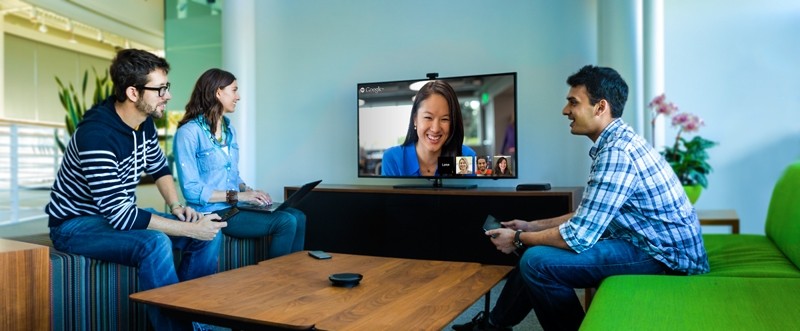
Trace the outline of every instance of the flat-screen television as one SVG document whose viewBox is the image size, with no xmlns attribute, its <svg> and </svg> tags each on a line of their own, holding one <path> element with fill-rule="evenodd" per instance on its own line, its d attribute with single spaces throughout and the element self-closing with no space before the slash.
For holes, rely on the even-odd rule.
<svg viewBox="0 0 800 331">
<path fill-rule="evenodd" d="M 358 178 L 424 178 L 433 180 L 433 187 L 442 186 L 442 179 L 491 179 L 518 178 L 517 127 L 516 123 L 517 103 L 516 72 L 450 77 L 440 77 L 436 74 L 428 74 L 427 78 L 363 83 L 357 83 L 358 141 Z"/>
</svg>

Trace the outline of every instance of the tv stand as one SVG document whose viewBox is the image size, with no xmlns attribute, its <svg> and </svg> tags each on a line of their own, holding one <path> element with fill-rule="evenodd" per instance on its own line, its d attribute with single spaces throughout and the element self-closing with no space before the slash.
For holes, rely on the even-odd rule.
<svg viewBox="0 0 800 331">
<path fill-rule="evenodd" d="M 432 185 L 412 184 L 398 184 L 393 186 L 393 188 L 398 189 L 473 189 L 477 188 L 477 184 L 464 184 L 454 185 L 450 184 L 448 185 L 444 185 L 441 178 L 432 179 Z"/>
<path fill-rule="evenodd" d="M 504 254 L 496 249 L 482 229 L 486 216 L 490 214 L 502 221 L 514 219 L 534 220 L 560 216 L 575 210 L 581 200 L 583 187 L 554 187 L 547 191 L 516 191 L 515 187 L 479 187 L 467 190 L 442 188 L 414 189 L 401 188 L 388 185 L 339 185 L 323 184 L 318 186 L 295 207 L 307 214 L 305 249 L 352 254 L 451 261 L 476 262 L 490 264 L 515 265 L 519 258 L 512 254 Z M 291 186 L 284 188 L 284 196 L 289 196 L 300 188 Z"/>
</svg>

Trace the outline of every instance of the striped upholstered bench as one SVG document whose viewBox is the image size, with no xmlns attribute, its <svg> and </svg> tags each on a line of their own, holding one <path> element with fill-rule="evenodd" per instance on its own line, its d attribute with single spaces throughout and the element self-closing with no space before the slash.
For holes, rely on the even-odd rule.
<svg viewBox="0 0 800 331">
<path fill-rule="evenodd" d="M 130 301 L 127 296 L 139 291 L 138 277 L 136 268 L 97 260 L 78 255 L 61 252 L 53 248 L 48 234 L 42 234 L 12 239 L 50 247 L 51 275 L 51 324 L 53 330 L 148 330 L 148 323 L 144 306 Z M 242 239 L 225 236 L 220 254 L 218 271 L 224 271 L 254 264 L 267 258 L 268 238 L 252 239 Z"/>
</svg>

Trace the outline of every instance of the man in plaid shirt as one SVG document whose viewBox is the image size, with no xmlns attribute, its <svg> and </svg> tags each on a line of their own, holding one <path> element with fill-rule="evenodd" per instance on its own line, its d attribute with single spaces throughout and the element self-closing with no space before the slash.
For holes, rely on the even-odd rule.
<svg viewBox="0 0 800 331">
<path fill-rule="evenodd" d="M 454 330 L 509 330 L 524 319 L 532 308 L 544 330 L 578 330 L 585 314 L 573 288 L 596 288 L 605 277 L 623 274 L 701 274 L 709 271 L 698 218 L 677 177 L 663 157 L 621 119 L 629 87 L 614 69 L 587 65 L 567 79 L 570 89 L 567 95 L 567 103 L 562 112 L 570 121 L 571 134 L 588 136 L 594 143 L 588 154 L 593 161 L 582 200 L 575 212 L 549 219 L 528 221 L 514 220 L 501 223 L 506 227 L 485 232 L 498 249 L 506 253 L 523 250 L 518 266 L 509 276 L 495 307 L 487 317 L 480 313 L 469 323 L 453 326 Z"/>
</svg>

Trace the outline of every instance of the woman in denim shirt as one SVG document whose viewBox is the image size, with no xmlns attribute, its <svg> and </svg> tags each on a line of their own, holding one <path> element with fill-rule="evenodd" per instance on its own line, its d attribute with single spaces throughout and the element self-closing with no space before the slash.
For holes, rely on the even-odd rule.
<svg viewBox="0 0 800 331">
<path fill-rule="evenodd" d="M 219 69 L 210 69 L 199 77 L 186 108 L 186 112 L 179 124 L 174 140 L 174 148 L 181 190 L 188 205 L 200 212 L 213 212 L 223 215 L 234 200 L 264 205 L 272 203 L 270 195 L 260 190 L 254 190 L 246 185 L 240 176 L 238 167 L 239 157 L 239 150 L 236 138 L 236 131 L 224 114 L 234 112 L 236 104 L 240 98 L 235 76 L 229 72 Z M 253 212 L 243 210 L 228 220 L 228 225 L 222 232 L 233 237 L 252 238 L 270 236 L 269 258 L 285 255 L 303 249 L 305 232 L 306 217 L 300 210 L 290 208 L 286 210 L 270 213 Z"/>
</svg>

